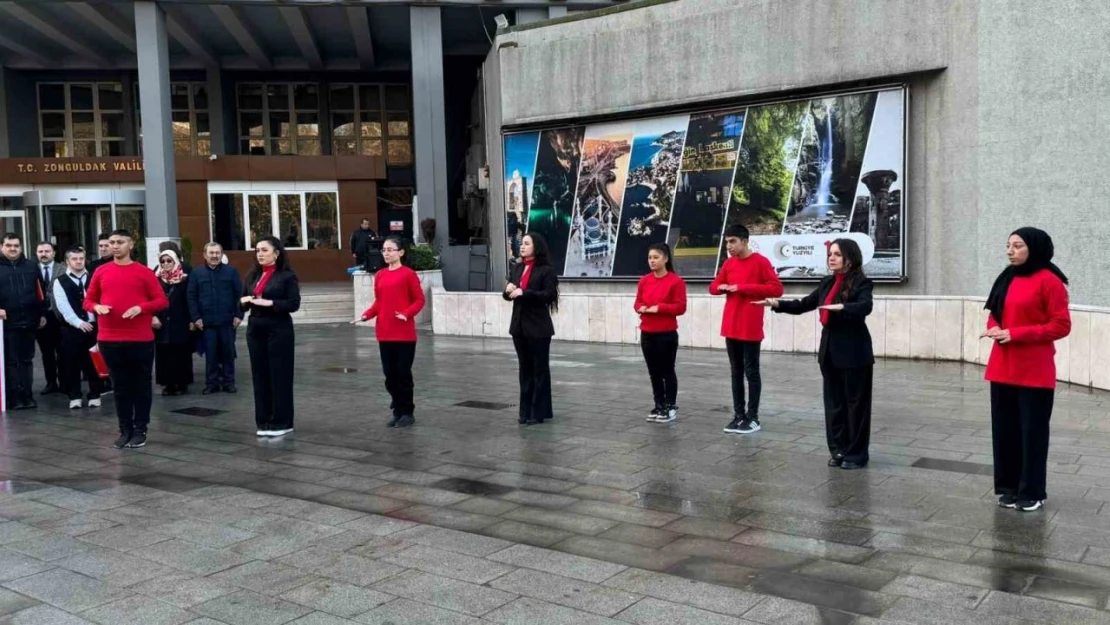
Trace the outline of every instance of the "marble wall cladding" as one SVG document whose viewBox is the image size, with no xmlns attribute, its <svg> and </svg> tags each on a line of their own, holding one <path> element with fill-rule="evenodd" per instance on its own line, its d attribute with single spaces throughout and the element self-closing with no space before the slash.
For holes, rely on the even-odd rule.
<svg viewBox="0 0 1110 625">
<path fill-rule="evenodd" d="M 876 298 L 874 310 L 867 321 L 877 357 L 947 360 L 986 365 L 993 343 L 980 337 L 988 318 L 981 298 L 939 298 L 898 296 Z M 639 317 L 633 309 L 633 295 L 577 294 L 564 295 L 554 320 L 556 339 L 610 343 L 639 344 Z M 1110 309 L 1079 307 L 1072 310 L 1072 334 L 1057 343 L 1057 374 L 1061 381 L 1110 390 Z M 436 306 L 432 308 L 433 331 L 437 334 L 472 336 L 507 336 L 512 307 L 496 293 L 446 292 L 437 287 L 432 289 Z M 764 321 L 765 337 L 762 348 L 767 351 L 811 353 L 817 352 L 821 330 L 817 313 L 795 316 L 767 312 Z M 725 299 L 696 293 L 689 295 L 687 314 L 679 319 L 680 346 L 724 349 L 725 341 L 719 334 Z"/>
</svg>

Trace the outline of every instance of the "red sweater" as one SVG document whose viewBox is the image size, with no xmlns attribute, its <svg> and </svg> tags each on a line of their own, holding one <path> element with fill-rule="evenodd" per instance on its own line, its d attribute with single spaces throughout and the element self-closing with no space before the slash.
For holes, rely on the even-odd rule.
<svg viewBox="0 0 1110 625">
<path fill-rule="evenodd" d="M 739 288 L 734 292 L 726 292 L 726 301 L 722 319 L 721 334 L 724 338 L 746 341 L 762 341 L 764 337 L 764 307 L 752 305 L 752 302 L 768 298 L 777 298 L 782 296 L 784 291 L 782 284 L 768 259 L 758 253 L 752 253 L 746 258 L 731 256 L 724 262 L 717 275 L 708 288 L 711 295 L 721 295 L 721 285 L 734 285 Z"/>
<path fill-rule="evenodd" d="M 152 315 L 168 307 L 169 303 L 154 272 L 137 261 L 124 266 L 109 261 L 97 268 L 88 287 L 83 308 L 92 313 L 98 304 L 107 306 L 111 309 L 108 315 L 98 316 L 98 340 L 104 342 L 149 342 L 154 340 L 152 325 Z M 130 319 L 123 319 L 123 313 L 135 306 L 140 306 L 140 314 Z"/>
<path fill-rule="evenodd" d="M 383 269 L 376 273 L 374 277 L 375 302 L 361 315 L 364 320 L 378 318 L 375 328 L 378 342 L 416 342 L 417 338 L 414 318 L 423 309 L 425 302 L 423 291 L 419 278 L 413 270 L 407 267 L 402 266 L 395 270 Z M 406 321 L 398 320 L 396 313 L 405 315 Z"/>
<path fill-rule="evenodd" d="M 658 306 L 658 313 L 640 313 L 640 331 L 648 333 L 659 333 L 676 331 L 678 327 L 677 317 L 683 315 L 687 308 L 686 286 L 684 280 L 673 272 L 669 272 L 660 278 L 651 273 L 644 276 L 639 281 L 633 309 L 639 313 L 640 308 Z"/>
<path fill-rule="evenodd" d="M 1060 279 L 1048 270 L 1042 270 L 1030 276 L 1014 278 L 1006 296 L 1001 327 L 1010 331 L 1011 341 L 1005 344 L 994 342 L 986 370 L 985 380 L 1019 386 L 1039 388 L 1056 388 L 1055 348 L 1054 342 L 1070 334 L 1071 324 L 1066 287 Z M 987 328 L 998 326 L 993 317 L 988 315 Z"/>
</svg>

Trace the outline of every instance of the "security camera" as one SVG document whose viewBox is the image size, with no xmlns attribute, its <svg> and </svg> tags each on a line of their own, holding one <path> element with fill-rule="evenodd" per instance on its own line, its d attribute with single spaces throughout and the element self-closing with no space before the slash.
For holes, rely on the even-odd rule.
<svg viewBox="0 0 1110 625">
<path fill-rule="evenodd" d="M 509 22 L 507 18 L 504 14 L 500 14 L 494 17 L 496 25 L 498 29 L 505 29 L 509 27 Z"/>
<path fill-rule="evenodd" d="M 211 154 L 208 160 L 211 161 L 215 161 L 218 159 L 218 155 L 214 154 Z"/>
</svg>

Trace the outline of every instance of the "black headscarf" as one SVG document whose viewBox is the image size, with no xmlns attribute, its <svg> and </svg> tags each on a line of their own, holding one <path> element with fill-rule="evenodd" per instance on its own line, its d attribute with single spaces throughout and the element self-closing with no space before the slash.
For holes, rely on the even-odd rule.
<svg viewBox="0 0 1110 625">
<path fill-rule="evenodd" d="M 1030 276 L 1043 269 L 1047 269 L 1060 278 L 1064 284 L 1068 284 L 1068 278 L 1051 260 L 1054 255 L 1054 246 L 1050 235 L 1044 231 L 1033 227 L 1022 227 L 1010 234 L 1020 236 L 1029 250 L 1027 261 L 1020 265 L 1012 265 L 1003 270 L 996 279 L 993 285 L 985 307 L 991 313 L 998 325 L 1002 323 L 1004 304 L 1011 284 L 1015 276 Z"/>
</svg>

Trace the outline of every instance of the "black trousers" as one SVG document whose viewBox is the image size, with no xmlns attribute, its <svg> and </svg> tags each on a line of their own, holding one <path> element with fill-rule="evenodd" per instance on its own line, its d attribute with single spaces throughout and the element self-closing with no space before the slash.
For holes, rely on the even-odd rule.
<svg viewBox="0 0 1110 625">
<path fill-rule="evenodd" d="M 641 332 L 641 347 L 649 373 L 655 407 L 660 408 L 676 405 L 678 383 L 675 368 L 677 354 L 679 343 L 679 337 L 677 331 L 656 333 L 646 332 Z"/>
<path fill-rule="evenodd" d="M 256 425 L 261 430 L 278 430 L 294 428 L 293 378 L 294 374 L 294 346 L 295 338 L 292 320 L 288 318 L 281 319 L 251 318 L 247 331 L 247 341 L 254 391 Z"/>
<path fill-rule="evenodd" d="M 730 363 L 733 404 L 733 409 L 736 416 L 758 417 L 761 391 L 760 356 L 761 343 L 757 341 L 745 341 L 734 339 L 726 339 L 726 347 Z M 748 401 L 745 405 L 745 377 L 748 383 Z"/>
<path fill-rule="evenodd" d="M 519 410 L 519 418 L 541 421 L 553 418 L 550 369 L 550 338 L 529 338 L 514 336 L 513 341 L 518 358 L 520 391 Z"/>
<path fill-rule="evenodd" d="M 93 399 L 101 395 L 101 381 L 93 363 L 89 351 L 96 343 L 96 331 L 86 333 L 67 325 L 60 329 L 60 355 L 58 375 L 61 389 L 72 400 L 82 398 L 81 383 L 82 374 L 88 380 L 89 388 L 88 398 Z"/>
<path fill-rule="evenodd" d="M 117 415 L 121 432 L 146 432 L 150 419 L 152 400 L 152 374 L 155 351 L 155 345 L 153 341 L 147 342 L 100 342 L 99 347 L 113 382 Z"/>
<path fill-rule="evenodd" d="M 1024 387 L 991 382 L 991 404 L 995 494 L 1015 495 L 1020 499 L 1037 501 L 1046 499 L 1047 456 L 1049 447 L 1050 420 L 1054 402 L 1054 389 Z"/>
<path fill-rule="evenodd" d="M 49 320 L 46 326 L 36 331 L 36 339 L 41 356 L 45 382 L 49 386 L 58 386 L 59 380 L 58 354 L 60 349 L 60 328 L 58 324 Z"/>
<path fill-rule="evenodd" d="M 831 456 L 842 455 L 844 460 L 861 464 L 868 463 L 871 422 L 873 382 L 873 365 L 847 368 L 835 367 L 828 363 L 821 363 L 821 371 L 823 378 L 823 395 L 825 411 L 827 442 Z"/>
<path fill-rule="evenodd" d="M 11 329 L 5 328 L 3 333 L 4 338 L 5 380 L 8 408 L 10 409 L 23 402 L 29 402 L 33 400 L 33 362 L 35 351 L 36 331 L 32 329 Z"/>
<path fill-rule="evenodd" d="M 205 366 L 205 383 L 207 388 L 215 388 L 221 386 L 230 386 L 235 384 L 235 362 L 236 358 L 235 329 L 231 325 L 213 327 L 205 326 L 204 330 Z"/>
<path fill-rule="evenodd" d="M 387 341 L 379 343 L 380 354 L 385 380 L 385 386 L 391 397 L 390 407 L 394 416 L 413 415 L 415 407 L 414 402 L 414 381 L 412 371 L 416 347 L 416 342 Z"/>
<path fill-rule="evenodd" d="M 178 388 L 183 389 L 194 382 L 192 356 L 194 345 L 191 340 L 183 343 L 157 343 L 155 358 L 155 380 L 158 385 L 169 388 Z"/>
</svg>

